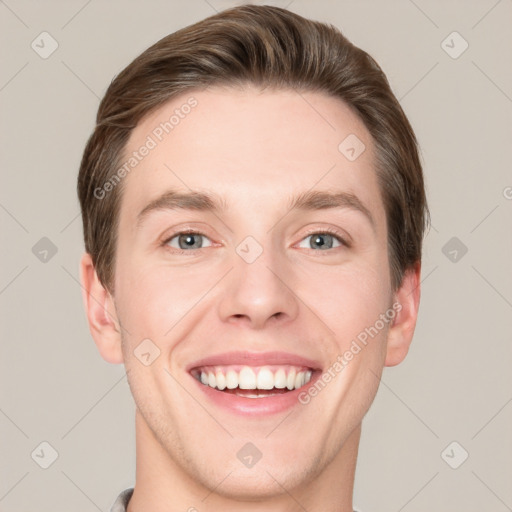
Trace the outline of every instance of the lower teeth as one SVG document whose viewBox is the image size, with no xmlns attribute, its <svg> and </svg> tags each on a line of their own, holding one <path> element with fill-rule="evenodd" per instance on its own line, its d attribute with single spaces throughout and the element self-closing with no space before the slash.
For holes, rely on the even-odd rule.
<svg viewBox="0 0 512 512">
<path fill-rule="evenodd" d="M 278 395 L 290 391 L 286 389 L 277 389 L 275 388 L 271 390 L 241 390 L 239 387 L 234 389 L 226 389 L 222 391 L 224 392 L 234 394 L 241 397 L 250 398 L 263 398 Z"/>
<path fill-rule="evenodd" d="M 277 393 L 273 393 L 261 395 L 255 394 L 244 394 L 236 393 L 237 396 L 241 396 L 247 398 L 262 398 L 266 397 L 275 396 L 277 395 Z"/>
</svg>

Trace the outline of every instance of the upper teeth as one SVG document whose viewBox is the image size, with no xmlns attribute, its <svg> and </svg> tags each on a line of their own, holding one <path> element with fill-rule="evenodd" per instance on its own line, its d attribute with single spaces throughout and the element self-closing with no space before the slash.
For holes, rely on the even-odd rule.
<svg viewBox="0 0 512 512">
<path fill-rule="evenodd" d="M 267 366 L 259 368 L 259 371 L 248 366 L 244 366 L 238 369 L 217 368 L 203 369 L 196 374 L 198 378 L 203 384 L 220 390 L 237 388 L 242 389 L 251 389 L 270 390 L 274 388 L 291 390 L 299 388 L 311 381 L 312 371 L 294 367 L 286 368 L 282 367 L 274 368 Z"/>
</svg>

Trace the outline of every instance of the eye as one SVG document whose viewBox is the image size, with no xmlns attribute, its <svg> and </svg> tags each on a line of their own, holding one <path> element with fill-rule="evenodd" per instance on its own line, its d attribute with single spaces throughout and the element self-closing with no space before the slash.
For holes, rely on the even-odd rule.
<svg viewBox="0 0 512 512">
<path fill-rule="evenodd" d="M 170 238 L 166 240 L 165 244 L 173 248 L 183 250 L 194 249 L 198 249 L 211 246 L 211 241 L 204 235 L 200 233 L 194 232 L 180 232 L 182 233 L 177 233 Z M 207 240 L 206 245 L 202 240 Z"/>
<path fill-rule="evenodd" d="M 304 248 L 311 249 L 315 249 L 326 250 L 338 247 L 346 244 L 342 238 L 336 235 L 326 232 L 317 232 L 319 233 L 314 233 L 306 237 L 300 242 L 299 247 Z M 309 240 L 309 245 L 308 242 L 308 238 Z"/>
</svg>

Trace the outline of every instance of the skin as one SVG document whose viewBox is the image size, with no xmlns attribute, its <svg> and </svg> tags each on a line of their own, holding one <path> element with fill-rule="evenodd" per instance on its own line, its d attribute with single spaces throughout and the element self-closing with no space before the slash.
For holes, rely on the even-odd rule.
<svg viewBox="0 0 512 512">
<path fill-rule="evenodd" d="M 249 86 L 243 89 L 219 88 L 190 92 L 162 106 L 136 126 L 126 147 L 126 155 L 140 147 L 152 131 L 192 95 L 199 104 L 124 178 L 113 295 L 100 283 L 89 255 L 85 254 L 80 266 L 90 330 L 103 358 L 112 363 L 124 363 L 136 405 L 137 470 L 135 489 L 128 512 L 151 511 L 257 511 L 352 511 L 353 482 L 362 420 L 375 397 L 383 367 L 397 365 L 406 355 L 414 332 L 420 296 L 419 263 L 407 272 L 399 290 L 391 289 L 385 213 L 374 167 L 374 147 L 368 130 L 346 104 L 322 93 L 262 90 Z M 199 358 L 233 350 L 290 352 L 320 361 L 325 371 L 358 335 L 397 301 L 402 305 L 399 314 L 377 334 L 323 390 L 307 404 L 280 413 L 247 419 L 215 405 L 203 394 L 184 368 Z M 150 212 L 138 227 L 137 216 L 147 205 L 166 190 L 214 192 L 223 198 L 227 207 L 219 212 L 163 209 Z M 289 196 L 312 190 L 325 191 L 340 190 L 356 195 L 372 215 L 373 225 L 362 212 L 349 207 L 307 211 L 289 211 Z M 178 237 L 166 245 L 164 241 L 187 226 L 201 231 L 204 248 L 178 251 Z M 352 163 L 337 148 L 350 133 L 364 142 L 366 150 Z M 149 337 L 160 351 L 160 356 L 147 367 L 134 356 L 135 347 Z M 237 254 L 236 247 L 249 235 L 264 249 L 259 258 L 249 264 Z M 235 456 L 246 442 L 252 442 L 262 454 L 261 460 L 249 470 Z M 320 250 L 310 235 L 336 229 L 351 246 L 333 240 L 333 248 Z"/>
</svg>

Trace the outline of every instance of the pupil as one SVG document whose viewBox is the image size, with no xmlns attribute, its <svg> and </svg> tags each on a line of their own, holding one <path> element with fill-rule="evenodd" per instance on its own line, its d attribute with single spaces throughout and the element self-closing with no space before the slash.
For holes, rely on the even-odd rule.
<svg viewBox="0 0 512 512">
<path fill-rule="evenodd" d="M 332 246 L 332 241 L 331 239 L 331 243 L 329 243 L 325 241 L 325 237 L 329 237 L 332 235 L 325 234 L 323 235 L 317 235 L 314 239 L 314 244 L 321 248 L 331 248 Z"/>
<path fill-rule="evenodd" d="M 184 238 L 184 243 L 186 246 L 187 247 L 191 247 L 195 245 L 196 245 L 195 240 L 195 236 L 198 236 L 193 234 L 189 234 L 187 235 L 183 235 L 182 241 Z"/>
</svg>

